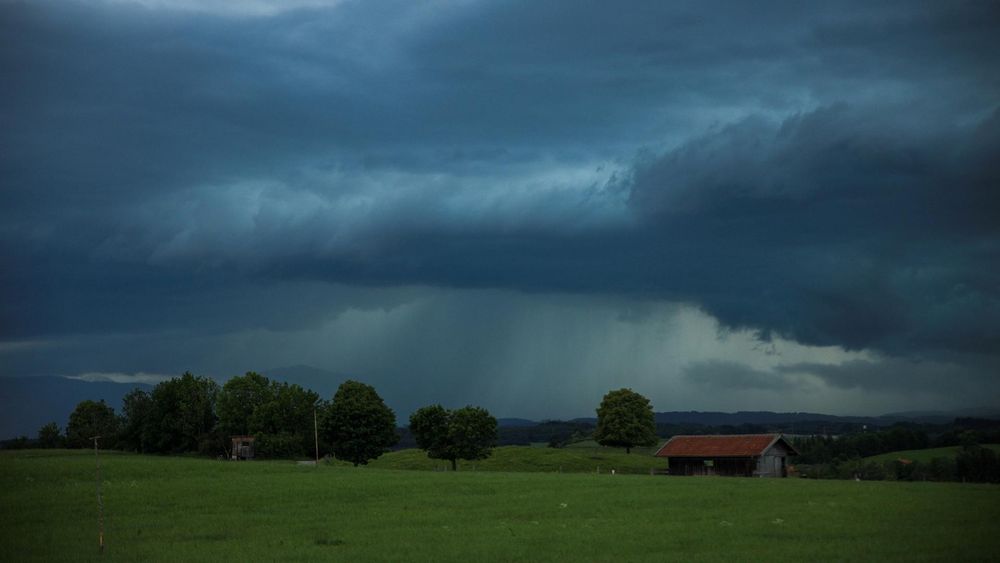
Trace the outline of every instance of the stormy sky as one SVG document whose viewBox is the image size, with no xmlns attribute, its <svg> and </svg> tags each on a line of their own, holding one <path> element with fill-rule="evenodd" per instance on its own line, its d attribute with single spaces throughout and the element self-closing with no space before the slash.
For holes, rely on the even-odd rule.
<svg viewBox="0 0 1000 563">
<path fill-rule="evenodd" d="M 550 418 L 591 415 L 606 390 L 628 386 L 649 397 L 656 410 L 805 410 L 845 414 L 1000 405 L 1000 33 L 1000 9 L 995 2 L 818 2 L 356 1 L 0 0 L 0 376 L 64 375 L 152 381 L 187 370 L 219 378 L 301 363 L 372 383 L 400 416 L 428 403 L 483 405 L 499 416 Z"/>
</svg>

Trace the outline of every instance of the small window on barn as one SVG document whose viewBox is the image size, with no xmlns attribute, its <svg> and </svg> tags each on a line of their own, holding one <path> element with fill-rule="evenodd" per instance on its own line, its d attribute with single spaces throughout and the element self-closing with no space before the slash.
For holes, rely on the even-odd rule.
<svg viewBox="0 0 1000 563">
<path fill-rule="evenodd" d="M 704 466 L 709 467 L 713 467 L 714 465 L 714 460 L 704 460 Z"/>
</svg>

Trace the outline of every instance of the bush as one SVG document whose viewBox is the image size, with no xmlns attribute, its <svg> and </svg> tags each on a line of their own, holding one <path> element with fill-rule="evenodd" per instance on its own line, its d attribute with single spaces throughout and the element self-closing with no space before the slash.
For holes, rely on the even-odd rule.
<svg viewBox="0 0 1000 563">
<path fill-rule="evenodd" d="M 919 467 L 919 463 L 914 461 L 905 462 L 901 460 L 894 460 L 888 463 L 892 476 L 894 480 L 907 481 L 915 480 L 913 478 L 914 474 Z"/>
<path fill-rule="evenodd" d="M 275 434 L 263 434 L 257 435 L 254 443 L 255 449 L 255 456 L 268 459 L 287 459 L 303 456 L 304 447 L 302 437 L 296 434 L 288 433 L 277 433 Z"/>
<path fill-rule="evenodd" d="M 51 422 L 39 428 L 38 435 L 37 447 L 42 448 L 59 448 L 63 446 L 63 437 L 59 428 L 55 422 Z"/>
<path fill-rule="evenodd" d="M 937 481 L 956 481 L 956 461 L 950 458 L 936 457 L 929 461 L 926 468 L 927 475 L 930 480 Z"/>
<path fill-rule="evenodd" d="M 852 479 L 857 478 L 863 480 L 885 480 L 894 475 L 891 471 L 887 471 L 884 465 L 878 462 L 855 458 L 837 465 L 837 476 L 842 479 Z"/>
<path fill-rule="evenodd" d="M 956 459 L 956 477 L 961 481 L 1000 483 L 1000 461 L 993 450 L 976 445 L 965 447 L 959 453 Z"/>
<path fill-rule="evenodd" d="M 229 436 L 224 434 L 216 428 L 209 432 L 201 434 L 197 437 L 197 452 L 199 455 L 212 456 L 216 457 L 221 456 L 225 457 L 231 444 Z"/>
<path fill-rule="evenodd" d="M 22 435 L 18 437 L 0 442 L 2 449 L 15 450 L 30 448 L 30 442 L 27 436 Z"/>
</svg>

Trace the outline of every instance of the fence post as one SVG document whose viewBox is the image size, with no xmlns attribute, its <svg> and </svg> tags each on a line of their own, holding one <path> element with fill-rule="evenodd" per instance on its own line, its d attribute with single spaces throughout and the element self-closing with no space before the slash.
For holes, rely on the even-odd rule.
<svg viewBox="0 0 1000 563">
<path fill-rule="evenodd" d="M 96 468 L 96 490 L 98 505 L 99 542 L 99 551 L 102 556 L 104 552 L 104 529 L 103 506 L 101 482 L 99 457 L 98 450 L 98 439 L 102 436 L 94 436 L 90 438 L 94 441 L 94 445 Z"/>
</svg>

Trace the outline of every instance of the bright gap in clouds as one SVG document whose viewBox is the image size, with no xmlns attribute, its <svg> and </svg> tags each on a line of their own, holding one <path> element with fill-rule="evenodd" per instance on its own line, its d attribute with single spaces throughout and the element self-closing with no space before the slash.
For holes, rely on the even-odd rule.
<svg viewBox="0 0 1000 563">
<path fill-rule="evenodd" d="M 133 374 L 112 372 L 89 372 L 73 376 L 65 376 L 69 379 L 73 379 L 90 382 L 107 382 L 127 384 L 144 384 L 155 385 L 176 376 L 171 375 L 157 374 L 138 372 Z"/>
</svg>

